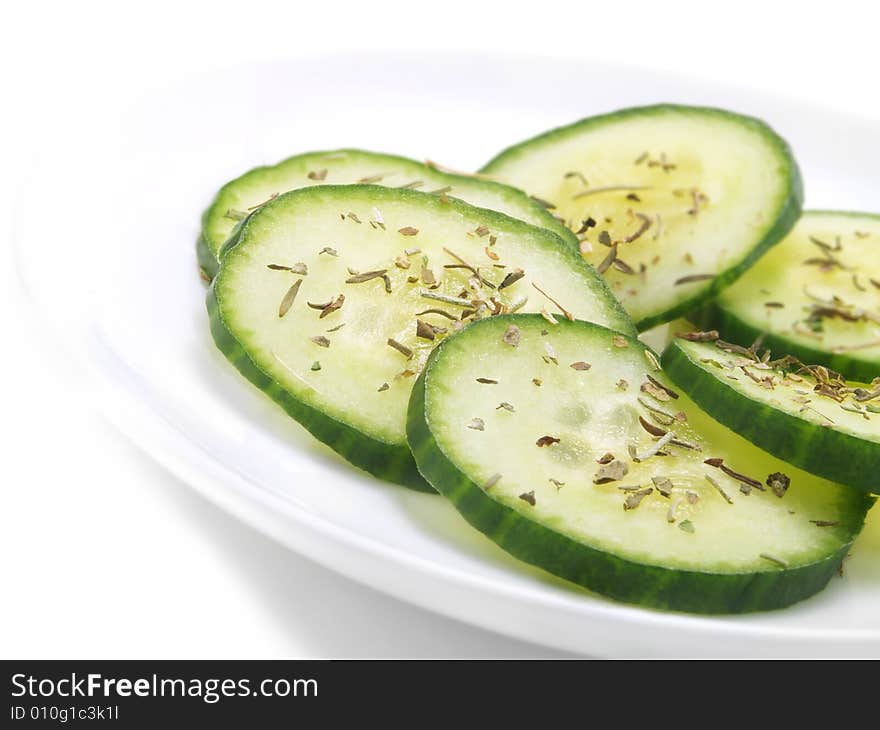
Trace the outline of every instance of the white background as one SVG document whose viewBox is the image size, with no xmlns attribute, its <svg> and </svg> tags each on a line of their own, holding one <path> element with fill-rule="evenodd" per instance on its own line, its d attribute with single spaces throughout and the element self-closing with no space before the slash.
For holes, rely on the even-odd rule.
<svg viewBox="0 0 880 730">
<path fill-rule="evenodd" d="M 44 138 L 73 118 L 88 117 L 91 99 L 133 89 L 144 91 L 202 71 L 307 54 L 368 49 L 432 49 L 527 53 L 620 62 L 803 98 L 878 120 L 880 133 L 880 40 L 875 3 L 667 2 L 578 3 L 378 2 L 297 3 L 285 2 L 112 3 L 18 3 L 5 11 L 0 34 L 0 76 L 4 110 L 0 114 L 0 305 L 4 316 L 0 363 L 2 441 L 0 448 L 0 657 L 120 657 L 559 656 L 554 652 L 477 630 L 405 605 L 342 578 L 271 543 L 202 500 L 113 431 L 90 406 L 88 380 L 52 349 L 52 326 L 33 317 L 20 293 L 10 244 L 15 225 L 39 225 L 39 221 L 16 222 L 13 212 L 16 188 Z M 101 190 L 95 190 L 95 206 L 71 226 L 100 225 Z M 46 215 L 51 215 L 51 196 L 64 194 L 45 179 Z"/>
</svg>

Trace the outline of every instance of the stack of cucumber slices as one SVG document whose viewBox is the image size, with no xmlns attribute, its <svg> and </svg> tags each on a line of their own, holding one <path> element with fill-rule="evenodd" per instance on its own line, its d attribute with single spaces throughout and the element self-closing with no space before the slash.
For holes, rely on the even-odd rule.
<svg viewBox="0 0 880 730">
<path fill-rule="evenodd" d="M 880 487 L 880 217 L 869 214 L 801 211 L 803 184 L 788 144 L 762 121 L 715 109 L 660 104 L 588 118 L 508 148 L 473 175 L 390 155 L 347 149 L 303 154 L 247 173 L 223 186 L 203 216 L 197 250 L 215 343 L 238 370 L 315 436 L 355 466 L 382 479 L 446 497 L 469 523 L 517 558 L 607 597 L 651 607 L 705 613 L 731 613 L 781 608 L 817 593 L 839 572 Z M 639 332 L 673 321 L 665 351 L 659 356 L 639 340 Z"/>
</svg>

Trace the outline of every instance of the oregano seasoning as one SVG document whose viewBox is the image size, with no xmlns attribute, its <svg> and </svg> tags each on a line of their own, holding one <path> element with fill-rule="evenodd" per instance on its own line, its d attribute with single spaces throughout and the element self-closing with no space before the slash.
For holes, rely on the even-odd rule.
<svg viewBox="0 0 880 730">
<path fill-rule="evenodd" d="M 388 269 L 380 269 L 361 273 L 351 276 L 345 280 L 345 283 L 350 284 L 364 283 L 374 279 L 383 277 L 386 273 Z"/>
<path fill-rule="evenodd" d="M 504 342 L 512 347 L 517 347 L 521 338 L 521 333 L 519 328 L 515 325 L 509 325 L 506 330 L 502 338 L 503 342 Z"/>
<path fill-rule="evenodd" d="M 245 212 L 230 208 L 224 213 L 224 217 L 231 220 L 240 221 L 247 217 L 248 214 Z"/>
<path fill-rule="evenodd" d="M 761 482 L 734 470 L 725 465 L 723 458 L 714 457 L 704 460 L 705 464 L 718 468 L 729 476 L 750 488 L 754 488 L 762 491 L 766 491 Z M 780 474 L 779 476 L 786 479 L 785 475 Z"/>
<path fill-rule="evenodd" d="M 555 299 L 546 292 L 536 283 L 532 281 L 532 286 L 540 293 L 558 308 L 561 313 L 570 321 L 574 321 L 574 316 Z"/>
<path fill-rule="evenodd" d="M 707 342 L 719 340 L 719 332 L 716 330 L 710 330 L 708 331 L 698 331 L 686 333 L 676 333 L 675 337 L 693 342 Z"/>
<path fill-rule="evenodd" d="M 693 283 L 715 279 L 716 274 L 693 274 L 684 276 L 674 281 L 675 286 L 691 283 Z"/>
<path fill-rule="evenodd" d="M 483 485 L 483 490 L 488 490 L 498 482 L 502 477 L 501 473 L 496 473 L 488 478 Z"/>
<path fill-rule="evenodd" d="M 278 313 L 279 318 L 282 318 L 290 309 L 296 297 L 303 280 L 298 278 L 288 290 L 280 303 Z"/>
<path fill-rule="evenodd" d="M 649 230 L 653 222 L 651 218 L 641 212 L 635 214 L 636 218 L 640 220 L 640 224 L 635 232 L 621 239 L 620 243 L 631 243 L 640 238 L 643 234 Z M 639 200 L 638 196 L 635 196 L 635 201 Z"/>
<path fill-rule="evenodd" d="M 760 557 L 779 566 L 783 568 L 787 568 L 790 564 L 788 562 L 778 557 L 768 553 L 760 553 L 759 556 Z"/>
<path fill-rule="evenodd" d="M 769 475 L 766 481 L 767 486 L 769 486 L 776 496 L 780 498 L 784 496 L 790 485 L 790 478 L 786 475 L 780 472 L 776 472 Z"/>
<path fill-rule="evenodd" d="M 416 333 L 417 337 L 431 341 L 434 341 L 437 335 L 446 333 L 446 329 L 434 326 L 420 319 L 416 320 L 417 329 Z"/>
<path fill-rule="evenodd" d="M 640 386 L 640 390 L 650 395 L 660 401 L 669 401 L 671 398 L 665 389 L 658 387 L 650 382 L 645 382 Z"/>
<path fill-rule="evenodd" d="M 319 318 L 320 320 L 340 309 L 343 305 L 346 297 L 342 294 L 340 294 L 322 308 Z"/>
<path fill-rule="evenodd" d="M 620 480 L 628 473 L 629 469 L 628 465 L 622 461 L 615 459 L 605 464 L 602 464 L 594 477 L 593 482 L 598 485 Z"/>
<path fill-rule="evenodd" d="M 288 266 L 279 264 L 268 264 L 267 266 L 270 270 L 281 271 L 285 271 L 296 274 L 303 275 L 307 275 L 308 271 L 307 265 L 301 261 L 292 266 Z"/>
<path fill-rule="evenodd" d="M 388 338 L 387 343 L 388 345 L 399 352 L 403 355 L 408 359 L 411 359 L 413 355 L 413 351 L 405 345 L 392 338 Z"/>
<path fill-rule="evenodd" d="M 651 487 L 646 487 L 632 492 L 627 496 L 624 502 L 624 510 L 627 511 L 636 509 L 641 503 L 644 498 L 649 495 L 654 491 Z"/>
<path fill-rule="evenodd" d="M 499 291 L 512 285 L 524 277 L 525 273 L 522 269 L 518 268 L 513 271 L 509 272 L 498 286 L 497 288 Z"/>
<path fill-rule="evenodd" d="M 669 498 L 672 493 L 673 485 L 672 480 L 665 476 L 660 476 L 656 477 L 652 477 L 652 481 L 656 490 L 664 497 Z"/>
<path fill-rule="evenodd" d="M 640 425 L 651 435 L 659 438 L 666 435 L 667 431 L 647 421 L 640 415 L 639 420 Z"/>
<path fill-rule="evenodd" d="M 560 442 L 559 438 L 548 435 L 540 436 L 536 441 L 536 445 L 539 447 L 543 447 L 552 445 Z"/>
<path fill-rule="evenodd" d="M 581 226 L 579 230 L 574 233 L 579 236 L 584 234 L 591 228 L 595 227 L 597 224 L 596 220 L 592 217 L 588 217 L 582 221 Z"/>
<path fill-rule="evenodd" d="M 679 394 L 672 389 L 664 385 L 652 376 L 650 374 L 646 374 L 646 377 L 651 384 L 667 393 L 671 399 L 679 399 Z"/>
<path fill-rule="evenodd" d="M 611 249 L 607 255 L 599 264 L 596 269 L 599 274 L 605 274 L 617 257 L 617 245 L 611 247 Z"/>
<path fill-rule="evenodd" d="M 455 321 L 457 317 L 444 310 L 437 308 L 429 308 L 422 311 L 416 313 L 416 316 L 423 316 L 429 314 L 436 314 L 444 317 L 447 319 Z"/>
</svg>

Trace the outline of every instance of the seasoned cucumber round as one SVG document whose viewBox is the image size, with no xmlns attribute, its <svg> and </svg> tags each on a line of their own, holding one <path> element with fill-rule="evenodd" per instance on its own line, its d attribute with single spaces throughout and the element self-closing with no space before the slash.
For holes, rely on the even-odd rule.
<svg viewBox="0 0 880 730">
<path fill-rule="evenodd" d="M 823 211 L 806 211 L 793 231 L 779 244 L 762 257 L 742 278 L 729 288 L 698 317 L 700 323 L 718 329 L 726 339 L 749 343 L 764 334 L 764 344 L 773 350 L 792 354 L 805 362 L 825 365 L 852 379 L 869 381 L 880 375 L 880 215 Z"/>
<path fill-rule="evenodd" d="M 562 321 L 552 327 L 536 315 L 500 316 L 478 322 L 445 341 L 434 352 L 413 390 L 408 413 L 407 437 L 422 474 L 477 528 L 514 556 L 581 585 L 617 599 L 657 607 L 708 613 L 752 611 L 786 606 L 819 591 L 839 567 L 861 526 L 872 499 L 861 493 L 807 473 L 764 452 L 715 421 L 669 385 L 651 352 L 636 340 L 589 323 Z"/>
<path fill-rule="evenodd" d="M 625 110 L 586 119 L 548 132 L 503 151 L 484 167 L 483 171 L 555 205 L 553 209 L 580 236 L 583 255 L 603 273 L 641 331 L 670 320 L 721 291 L 747 269 L 752 262 L 787 233 L 798 218 L 803 197 L 799 170 L 786 143 L 762 121 L 722 110 L 672 105 L 660 105 Z"/>
<path fill-rule="evenodd" d="M 311 152 L 291 157 L 275 165 L 255 168 L 222 187 L 202 217 L 202 231 L 197 244 L 198 261 L 207 279 L 216 274 L 221 249 L 237 225 L 256 206 L 277 195 L 298 188 L 328 184 L 377 184 L 390 187 L 448 194 L 480 207 L 496 210 L 535 225 L 547 228 L 573 243 L 577 240 L 569 229 L 553 215 L 541 201 L 530 198 L 521 191 L 480 177 L 446 172 L 433 163 L 424 164 L 404 157 L 351 149 Z"/>
<path fill-rule="evenodd" d="M 405 414 L 410 391 L 433 346 L 472 320 L 516 309 L 546 312 L 547 320 L 568 316 L 594 320 L 629 333 L 633 326 L 600 277 L 579 257 L 577 250 L 550 231 L 442 196 L 369 185 L 307 187 L 282 195 L 253 213 L 238 232 L 207 295 L 213 334 L 220 349 L 250 379 L 321 440 L 357 466 L 380 477 L 418 488 L 429 488 L 419 474 L 405 441 Z"/>
<path fill-rule="evenodd" d="M 756 353 L 717 339 L 706 342 L 678 339 L 668 346 L 662 357 L 663 366 L 670 379 L 711 416 L 751 442 L 780 458 L 805 470 L 866 492 L 880 493 L 880 477 L 876 468 L 880 461 L 880 379 L 869 385 L 846 380 L 823 367 L 805 366 L 792 358 L 760 358 Z M 686 337 L 705 339 L 705 333 L 688 333 Z"/>
</svg>

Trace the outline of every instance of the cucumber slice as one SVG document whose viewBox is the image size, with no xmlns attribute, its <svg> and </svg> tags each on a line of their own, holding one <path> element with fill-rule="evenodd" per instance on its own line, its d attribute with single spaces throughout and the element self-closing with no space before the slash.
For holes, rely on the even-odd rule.
<svg viewBox="0 0 880 730">
<path fill-rule="evenodd" d="M 838 568 L 863 523 L 871 498 L 781 462 L 710 418 L 682 394 L 669 395 L 664 375 L 653 367 L 652 354 L 636 340 L 586 322 L 563 322 L 551 327 L 536 315 L 500 316 L 478 322 L 439 345 L 413 389 L 408 415 L 408 439 L 422 474 L 477 528 L 514 556 L 581 585 L 617 599 L 657 607 L 708 613 L 752 611 L 786 606 L 819 591 Z M 791 485 L 782 498 L 763 485 L 769 475 L 787 475 Z M 704 461 L 718 457 L 737 477 Z M 510 327 L 518 328 L 518 346 L 508 345 Z M 498 382 L 492 385 L 481 384 L 479 377 Z"/>
<path fill-rule="evenodd" d="M 291 157 L 275 165 L 255 168 L 223 186 L 203 215 L 202 231 L 197 244 L 198 261 L 207 279 L 215 276 L 223 243 L 231 236 L 237 224 L 251 210 L 271 197 L 290 190 L 324 184 L 340 184 L 369 183 L 398 188 L 407 188 L 446 193 L 477 206 L 497 210 L 537 226 L 548 228 L 567 240 L 576 243 L 576 237 L 540 202 L 530 198 L 521 191 L 480 177 L 445 172 L 433 163 L 423 164 L 404 157 L 350 149 L 306 153 Z"/>
<path fill-rule="evenodd" d="M 668 321 L 721 291 L 791 229 L 800 214 L 802 190 L 799 170 L 786 143 L 762 121 L 722 110 L 674 105 L 658 105 L 624 110 L 587 119 L 545 133 L 502 152 L 481 170 L 554 204 L 553 212 L 563 217 L 581 237 L 585 258 L 601 270 L 641 331 Z"/>
<path fill-rule="evenodd" d="M 869 381 L 880 375 L 880 215 L 823 211 L 811 211 L 805 213 L 791 234 L 761 258 L 749 272 L 728 289 L 697 318 L 702 326 L 717 328 L 727 340 L 750 343 L 758 336 L 765 335 L 764 344 L 775 351 L 790 353 L 805 362 L 825 365 L 854 380 Z"/>
<path fill-rule="evenodd" d="M 351 462 L 376 476 L 417 488 L 430 489 L 418 472 L 405 440 L 406 408 L 412 385 L 434 345 L 470 320 L 510 308 L 557 310 L 537 286 L 574 315 L 633 333 L 633 326 L 604 283 L 571 246 L 550 231 L 442 196 L 369 185 L 307 187 L 282 195 L 253 213 L 239 231 L 207 296 L 214 341 L 239 370 L 317 437 Z"/>
<path fill-rule="evenodd" d="M 725 341 L 703 342 L 676 339 L 664 352 L 662 360 L 665 371 L 672 381 L 712 417 L 764 450 L 809 472 L 867 492 L 880 493 L 880 475 L 876 471 L 880 460 L 880 377 L 871 385 L 846 381 L 822 367 L 807 367 L 785 358 L 764 362 L 740 348 L 731 349 Z"/>
</svg>

